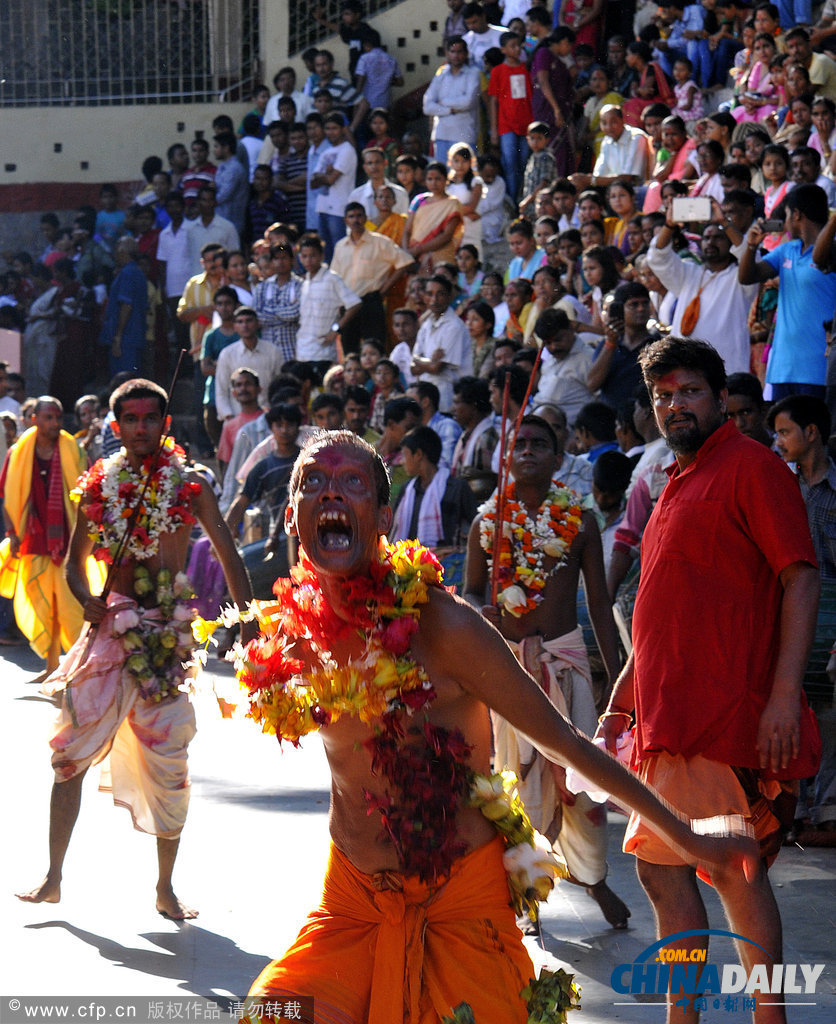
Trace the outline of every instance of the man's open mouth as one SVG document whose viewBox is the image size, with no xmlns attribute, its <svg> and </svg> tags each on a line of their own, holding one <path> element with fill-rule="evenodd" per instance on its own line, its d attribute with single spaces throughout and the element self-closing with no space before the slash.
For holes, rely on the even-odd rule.
<svg viewBox="0 0 836 1024">
<path fill-rule="evenodd" d="M 323 511 L 318 519 L 317 530 L 317 539 L 321 547 L 326 550 L 337 551 L 349 549 L 353 538 L 353 533 L 348 516 L 345 512 L 336 509 Z"/>
</svg>

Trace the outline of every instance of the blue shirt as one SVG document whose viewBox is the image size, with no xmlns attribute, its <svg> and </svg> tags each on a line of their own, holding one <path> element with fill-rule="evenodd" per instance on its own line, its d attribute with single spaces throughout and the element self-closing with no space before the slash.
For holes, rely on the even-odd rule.
<svg viewBox="0 0 836 1024">
<path fill-rule="evenodd" d="M 826 376 L 826 342 L 823 322 L 831 320 L 836 302 L 836 273 L 821 273 L 812 263 L 812 246 L 803 252 L 800 238 L 779 245 L 764 257 L 764 261 L 779 273 L 779 296 L 774 337 L 768 362 L 766 379 L 768 383 L 796 383 L 824 385 Z"/>
<path fill-rule="evenodd" d="M 544 251 L 538 247 L 527 261 L 521 256 L 514 257 L 509 264 L 506 272 L 505 279 L 506 284 L 517 277 L 521 277 L 531 281 L 534 274 L 543 264 Z"/>
</svg>

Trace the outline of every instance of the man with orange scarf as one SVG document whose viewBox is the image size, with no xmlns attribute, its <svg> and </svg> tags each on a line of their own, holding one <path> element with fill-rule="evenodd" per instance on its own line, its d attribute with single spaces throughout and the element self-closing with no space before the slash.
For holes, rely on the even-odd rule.
<svg viewBox="0 0 836 1024">
<path fill-rule="evenodd" d="M 59 400 L 48 395 L 39 398 L 35 408 L 35 426 L 26 431 L 9 452 L 0 480 L 7 537 L 0 547 L 0 595 L 14 599 L 14 612 L 19 627 L 37 654 L 46 660 L 46 669 L 39 681 L 57 668 L 61 648 L 67 651 L 80 632 L 83 619 L 81 607 L 71 593 L 64 577 L 63 564 L 69 541 L 72 512 L 69 496 L 85 466 L 86 459 L 72 436 L 61 429 L 63 410 Z"/>
</svg>

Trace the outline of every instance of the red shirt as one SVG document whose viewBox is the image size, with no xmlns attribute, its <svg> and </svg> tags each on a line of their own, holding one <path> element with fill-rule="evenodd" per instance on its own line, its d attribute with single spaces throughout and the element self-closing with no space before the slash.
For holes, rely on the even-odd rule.
<svg viewBox="0 0 836 1024">
<path fill-rule="evenodd" d="M 729 420 L 705 441 L 692 464 L 680 473 L 676 464 L 668 469 L 669 480 L 648 522 L 641 547 L 641 577 L 632 624 L 635 656 L 636 759 L 659 750 L 688 757 L 698 754 L 719 762 L 742 767 L 759 767 L 756 743 L 759 720 L 771 691 L 779 645 L 779 619 L 783 591 L 778 575 L 796 561 L 817 565 L 800 489 L 790 470 L 769 449 L 744 437 Z"/>
<path fill-rule="evenodd" d="M 528 125 L 533 121 L 531 100 L 532 96 L 531 84 L 526 66 L 522 63 L 515 67 L 511 67 L 503 62 L 491 71 L 488 94 L 497 98 L 497 121 L 499 134 L 513 133 L 517 135 L 526 136 Z"/>
</svg>

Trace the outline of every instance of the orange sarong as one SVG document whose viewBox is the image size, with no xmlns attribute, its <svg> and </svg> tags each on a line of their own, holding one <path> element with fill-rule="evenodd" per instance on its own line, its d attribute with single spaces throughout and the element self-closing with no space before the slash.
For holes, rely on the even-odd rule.
<svg viewBox="0 0 836 1024">
<path fill-rule="evenodd" d="M 447 881 L 437 888 L 396 872 L 362 873 L 332 844 L 320 907 L 312 913 L 285 957 L 269 965 L 253 984 L 249 998 L 263 1004 L 300 996 L 314 996 L 314 1024 L 436 1024 L 462 1001 L 469 1003 L 477 1020 L 499 1024 L 524 1024 L 529 1014 L 519 994 L 534 973 L 510 907 L 506 872 L 502 863 L 503 844 L 499 837 L 457 861 Z"/>
</svg>

